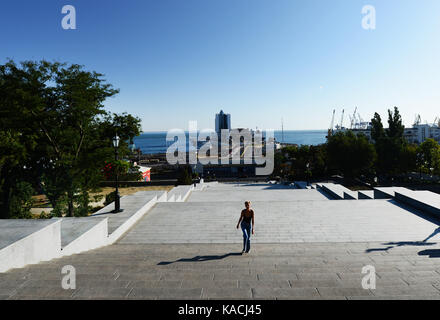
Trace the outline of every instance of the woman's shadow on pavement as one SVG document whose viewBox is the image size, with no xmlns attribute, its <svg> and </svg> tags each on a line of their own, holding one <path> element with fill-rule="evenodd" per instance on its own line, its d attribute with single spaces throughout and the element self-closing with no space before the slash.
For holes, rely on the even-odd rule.
<svg viewBox="0 0 440 320">
<path fill-rule="evenodd" d="M 242 255 L 241 251 L 240 253 L 236 252 L 233 252 L 222 255 L 212 255 L 200 256 L 196 256 L 192 258 L 183 258 L 173 261 L 163 261 L 158 263 L 157 265 L 168 265 L 173 263 L 182 262 L 200 262 L 205 261 L 220 260 L 230 256 L 240 256 Z"/>
<path fill-rule="evenodd" d="M 430 257 L 428 258 L 439 258 L 440 256 L 440 249 L 425 249 L 427 250 L 423 250 L 418 253 L 419 256 L 423 256 L 426 255 Z M 429 236 L 423 241 L 425 242 L 429 239 L 440 233 L 440 227 L 439 227 Z"/>
<path fill-rule="evenodd" d="M 435 236 L 440 233 L 440 227 L 436 229 L 430 235 L 423 240 L 421 241 L 407 241 L 393 242 L 383 243 L 383 245 L 387 245 L 387 247 L 383 248 L 372 248 L 365 250 L 365 252 L 370 253 L 370 252 L 387 251 L 394 248 L 398 247 L 407 246 L 431 246 L 437 244 L 433 242 L 426 242 Z M 433 251 L 437 251 L 435 250 L 425 250 L 418 253 L 420 255 L 422 255 L 422 252 Z"/>
</svg>

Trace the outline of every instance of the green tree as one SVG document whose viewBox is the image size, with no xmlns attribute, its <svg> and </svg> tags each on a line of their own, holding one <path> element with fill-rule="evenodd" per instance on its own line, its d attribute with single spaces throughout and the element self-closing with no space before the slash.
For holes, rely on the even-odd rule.
<svg viewBox="0 0 440 320">
<path fill-rule="evenodd" d="M 374 147 L 373 146 L 364 135 L 355 135 L 351 130 L 346 132 L 338 132 L 328 139 L 327 148 L 327 152 L 329 165 L 332 170 L 343 175 L 347 179 L 352 179 L 369 172 L 373 165 L 376 156 Z"/>
<path fill-rule="evenodd" d="M 7 208 L 10 201 L 11 189 L 22 179 L 31 179 L 38 183 L 48 197 L 55 211 L 69 216 L 86 214 L 89 198 L 88 193 L 97 189 L 102 177 L 101 171 L 106 160 L 114 159 L 114 152 L 111 142 L 112 137 L 117 133 L 122 139 L 119 149 L 121 156 L 128 151 L 128 144 L 124 141 L 140 133 L 140 119 L 126 114 L 118 115 L 105 112 L 103 103 L 106 99 L 115 95 L 119 92 L 105 81 L 102 74 L 86 71 L 82 66 L 57 63 L 25 61 L 18 67 L 13 61 L 9 61 L 0 67 L 0 80 L 1 130 L 0 135 L 10 137 L 13 141 L 10 148 L 0 153 L 2 207 Z"/>
<path fill-rule="evenodd" d="M 310 146 L 310 154 L 309 158 L 310 162 L 310 172 L 311 178 L 322 178 L 326 176 L 327 174 L 327 160 L 326 147 L 325 143 L 320 145 L 314 146 Z"/>
<path fill-rule="evenodd" d="M 12 62 L 0 66 L 0 185 L 0 218 L 9 218 L 16 215 L 11 207 L 15 190 L 20 190 L 20 182 L 34 182 L 39 173 L 38 166 L 42 164 L 44 147 L 43 148 L 39 142 L 40 133 L 30 115 L 29 109 L 40 103 L 33 93 L 45 94 L 39 82 L 35 79 L 37 76 L 32 77 L 19 69 Z M 39 73 L 38 69 L 35 73 Z"/>
<path fill-rule="evenodd" d="M 326 145 L 324 144 L 315 146 L 311 145 L 293 146 L 287 146 L 275 153 L 274 170 L 272 176 L 278 176 L 294 180 L 316 179 L 325 177 L 327 173 Z"/>
<path fill-rule="evenodd" d="M 390 110 L 388 110 L 388 123 L 389 127 L 386 130 L 387 137 L 391 138 L 392 139 L 396 139 L 403 140 L 404 127 L 402 123 L 402 119 L 398 109 L 397 107 L 394 107 L 394 112 Z"/>
<path fill-rule="evenodd" d="M 27 182 L 18 182 L 14 187 L 12 191 L 11 200 L 9 204 L 10 205 L 9 210 L 11 217 L 14 218 L 28 219 L 32 217 L 30 210 L 34 202 L 32 198 L 34 191 L 31 184 Z"/>
<path fill-rule="evenodd" d="M 385 132 L 380 115 L 377 113 L 375 113 L 374 116 L 371 121 L 372 126 L 371 131 L 371 136 L 374 141 L 377 142 L 384 138 L 385 134 Z"/>
<path fill-rule="evenodd" d="M 440 145 L 433 139 L 429 138 L 424 141 L 419 147 L 417 151 L 419 155 L 419 159 L 423 159 L 419 165 L 423 172 L 439 174 L 440 172 Z"/>
<path fill-rule="evenodd" d="M 417 158 L 418 146 L 413 144 L 410 144 L 406 143 L 403 147 L 400 158 L 399 165 L 400 171 L 404 173 L 414 172 L 417 168 Z"/>
<path fill-rule="evenodd" d="M 401 160 L 404 157 L 410 156 L 410 154 L 405 154 L 410 151 L 406 146 L 406 143 L 403 137 L 404 129 L 399 111 L 397 107 L 394 107 L 394 111 L 388 110 L 388 128 L 384 130 L 380 116 L 376 113 L 371 121 L 372 123 L 372 133 L 371 131 L 372 138 L 375 142 L 375 148 L 377 156 L 376 167 L 378 173 L 386 175 L 392 175 L 404 172 L 411 166 L 409 163 L 402 164 Z"/>
<path fill-rule="evenodd" d="M 183 167 L 178 171 L 180 171 L 178 176 L 177 183 L 179 185 L 191 185 L 192 183 L 191 175 L 189 171 L 191 169 L 188 167 Z"/>
</svg>

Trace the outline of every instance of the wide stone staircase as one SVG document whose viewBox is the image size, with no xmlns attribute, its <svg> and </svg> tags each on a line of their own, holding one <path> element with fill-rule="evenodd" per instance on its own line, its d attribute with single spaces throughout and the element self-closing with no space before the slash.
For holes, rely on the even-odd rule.
<svg viewBox="0 0 440 320">
<path fill-rule="evenodd" d="M 32 241 L 43 240 L 34 236 L 49 228 L 51 233 L 60 236 L 58 245 L 65 250 L 74 243 L 80 253 L 50 257 L 37 264 L 26 264 L 0 274 L 0 299 L 386 299 L 440 299 L 440 246 L 435 240 L 440 230 L 435 216 L 415 207 L 415 203 L 399 202 L 397 198 L 402 190 L 383 189 L 377 191 L 389 194 L 381 199 L 333 201 L 320 185 L 315 189 L 302 189 L 269 184 L 205 183 L 201 185 L 177 187 L 167 193 L 138 193 L 130 197 L 124 197 L 121 206 L 126 209 L 122 215 L 110 213 L 112 205 L 86 219 L 50 221 L 37 228 L 21 228 L 25 237 L 15 236 L 13 244 L 19 243 L 23 249 Z M 250 200 L 255 211 L 255 228 L 250 254 L 241 255 L 242 233 L 236 226 L 244 200 Z M 362 284 L 364 266 L 374 266 L 377 278 L 376 289 L 363 289 Z M 75 271 L 75 289 L 64 290 L 61 285 L 65 276 L 62 272 L 64 266 L 72 266 Z M 406 192 L 406 196 L 421 202 L 430 200 L 430 194 Z M 101 239 L 100 232 L 108 240 L 96 249 L 94 239 Z M 348 190 L 330 186 L 337 195 Z M 10 251 L 8 258 L 20 251 Z M 59 231 L 52 224 L 58 225 Z"/>
</svg>

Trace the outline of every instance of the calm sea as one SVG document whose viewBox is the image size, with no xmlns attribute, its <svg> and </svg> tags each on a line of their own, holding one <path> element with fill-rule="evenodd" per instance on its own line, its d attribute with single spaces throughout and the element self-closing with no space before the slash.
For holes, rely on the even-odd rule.
<svg viewBox="0 0 440 320">
<path fill-rule="evenodd" d="M 166 132 L 148 132 L 142 134 L 134 139 L 135 148 L 140 148 L 143 154 L 165 153 L 167 149 L 173 142 L 166 142 Z M 327 132 L 326 130 L 308 130 L 306 131 L 284 131 L 284 142 L 287 143 L 302 145 L 316 145 L 325 143 Z M 281 142 L 283 141 L 283 135 L 281 131 L 276 131 L 274 133 L 276 141 Z"/>
</svg>

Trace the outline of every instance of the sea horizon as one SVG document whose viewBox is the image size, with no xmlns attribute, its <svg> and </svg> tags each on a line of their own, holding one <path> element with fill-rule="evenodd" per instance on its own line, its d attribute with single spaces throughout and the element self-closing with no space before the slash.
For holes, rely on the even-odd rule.
<svg viewBox="0 0 440 320">
<path fill-rule="evenodd" d="M 274 134 L 276 141 L 290 144 L 305 145 L 318 145 L 326 142 L 327 130 L 274 130 Z M 143 132 L 138 136 L 133 139 L 136 148 L 140 148 L 143 155 L 144 154 L 148 154 L 165 153 L 169 146 L 175 142 L 166 140 L 167 131 L 151 131 L 149 132 Z M 188 136 L 189 132 L 184 130 L 186 136 Z M 188 144 L 188 139 L 187 140 L 187 146 Z"/>
<path fill-rule="evenodd" d="M 327 132 L 328 129 L 284 129 L 284 131 L 285 132 Z M 141 136 L 142 134 L 155 133 L 166 133 L 169 131 L 165 130 L 155 130 L 151 131 L 142 131 Z M 278 130 L 274 130 L 274 132 L 282 132 L 283 130 L 282 130 L 276 129 Z M 264 131 L 268 129 L 260 129 L 260 128 L 257 130 L 262 130 Z M 246 128 L 249 129 L 255 130 L 257 129 L 250 128 Z M 184 132 L 189 132 L 188 130 L 184 130 Z M 197 132 L 200 132 L 202 130 L 197 130 Z M 237 128 L 232 128 L 235 129 Z"/>
</svg>

